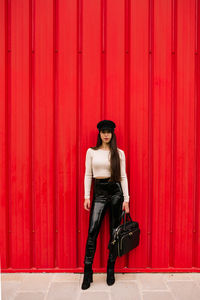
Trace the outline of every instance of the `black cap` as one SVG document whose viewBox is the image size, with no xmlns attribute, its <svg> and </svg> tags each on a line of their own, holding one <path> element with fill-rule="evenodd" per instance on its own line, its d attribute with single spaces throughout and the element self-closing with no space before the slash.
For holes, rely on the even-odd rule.
<svg viewBox="0 0 200 300">
<path fill-rule="evenodd" d="M 115 127 L 116 127 L 115 123 L 113 121 L 109 120 L 103 120 L 101 121 L 97 124 L 97 127 L 99 131 L 100 131 L 104 129 L 107 129 L 113 132 Z"/>
</svg>

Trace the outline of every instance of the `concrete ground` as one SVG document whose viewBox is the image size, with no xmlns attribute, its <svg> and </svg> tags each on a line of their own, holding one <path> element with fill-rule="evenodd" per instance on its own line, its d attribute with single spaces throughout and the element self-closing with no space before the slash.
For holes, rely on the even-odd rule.
<svg viewBox="0 0 200 300">
<path fill-rule="evenodd" d="M 115 273 L 115 284 L 109 287 L 106 283 L 106 273 L 93 273 L 93 281 L 87 290 L 82 290 L 81 286 L 83 278 L 83 273 L 2 273 L 1 276 L 2 296 L 2 300 L 86 300 L 103 300 L 158 300 L 200 300 L 200 273 Z"/>
</svg>

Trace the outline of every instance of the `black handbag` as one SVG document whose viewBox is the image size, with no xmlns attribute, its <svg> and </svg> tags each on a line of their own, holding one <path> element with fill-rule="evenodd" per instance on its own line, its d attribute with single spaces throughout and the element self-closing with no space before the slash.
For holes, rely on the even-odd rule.
<svg viewBox="0 0 200 300">
<path fill-rule="evenodd" d="M 117 256 L 121 257 L 123 255 L 127 253 L 131 250 L 135 248 L 139 245 L 140 237 L 140 232 L 139 223 L 135 221 L 132 221 L 130 214 L 131 213 L 125 213 L 124 209 L 121 216 L 121 219 L 123 216 L 123 224 L 119 225 L 118 227 L 114 229 L 112 235 L 111 240 L 108 245 L 108 249 L 117 257 Z M 128 222 L 127 220 L 127 216 L 128 216 L 130 220 Z M 126 222 L 125 219 L 125 215 L 126 217 Z"/>
</svg>

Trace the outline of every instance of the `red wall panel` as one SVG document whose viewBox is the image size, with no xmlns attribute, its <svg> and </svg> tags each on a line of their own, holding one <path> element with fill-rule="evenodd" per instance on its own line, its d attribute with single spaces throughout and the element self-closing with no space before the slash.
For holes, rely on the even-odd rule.
<svg viewBox="0 0 200 300">
<path fill-rule="evenodd" d="M 118 147 L 125 151 L 130 198 L 130 212 L 133 219 L 139 222 L 141 231 L 140 246 L 116 261 L 116 270 L 125 272 L 200 271 L 200 250 L 199 161 L 199 78 L 200 0 L 81 0 L 77 1 L 63 0 L 0 0 L 0 153 L 0 244 L 2 272 L 42 272 L 82 271 L 89 220 L 89 212 L 84 210 L 84 184 L 85 156 L 87 148 L 96 144 L 97 134 L 96 124 L 102 119 L 111 119 L 117 124 L 116 131 Z M 108 253 L 107 245 L 109 238 L 109 220 L 107 212 L 98 237 L 94 265 L 96 271 L 105 270 Z"/>
</svg>

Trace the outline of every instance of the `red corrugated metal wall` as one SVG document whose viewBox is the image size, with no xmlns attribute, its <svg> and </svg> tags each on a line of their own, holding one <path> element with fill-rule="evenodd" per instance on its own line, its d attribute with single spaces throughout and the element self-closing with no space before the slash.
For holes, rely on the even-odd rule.
<svg viewBox="0 0 200 300">
<path fill-rule="evenodd" d="M 96 144 L 97 132 L 96 123 L 103 118 L 112 119 L 117 125 L 116 131 L 118 147 L 125 151 L 130 195 L 130 212 L 133 219 L 139 222 L 141 230 L 140 245 L 124 257 L 117 259 L 116 271 L 152 272 L 157 271 L 200 271 L 200 265 L 199 156 L 199 104 L 200 64 L 199 56 L 200 26 L 199 22 L 200 4 L 199 0 L 64 0 L 0 0 L 0 165 L 0 235 L 1 267 L 5 272 L 26 271 L 82 271 L 90 213 L 83 209 L 85 157 L 87 148 Z M 109 221 L 107 213 L 98 238 L 93 270 L 105 270 L 108 253 L 107 245 L 109 237 Z"/>
</svg>

